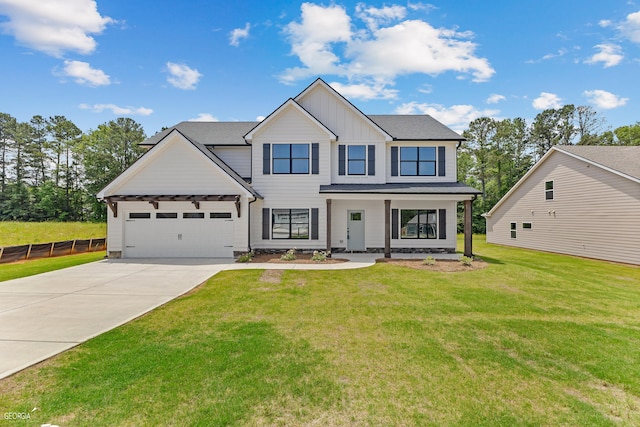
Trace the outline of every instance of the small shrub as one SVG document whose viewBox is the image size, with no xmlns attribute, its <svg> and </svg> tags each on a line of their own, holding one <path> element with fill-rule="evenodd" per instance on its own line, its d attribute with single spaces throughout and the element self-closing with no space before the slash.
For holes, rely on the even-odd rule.
<svg viewBox="0 0 640 427">
<path fill-rule="evenodd" d="M 432 266 L 436 264 L 436 261 L 434 257 L 432 256 L 428 256 L 423 260 L 423 264 L 425 265 Z"/>
<path fill-rule="evenodd" d="M 246 263 L 251 262 L 254 255 L 253 252 L 246 252 L 248 253 L 241 254 L 238 258 L 237 262 L 242 263 Z"/>
<path fill-rule="evenodd" d="M 463 265 L 467 266 L 471 266 L 472 264 L 473 259 L 472 257 L 462 256 L 459 260 Z"/>
<path fill-rule="evenodd" d="M 284 254 L 280 257 L 281 260 L 286 261 L 292 261 L 297 259 L 296 254 L 296 250 L 295 248 L 291 248 Z"/>
<path fill-rule="evenodd" d="M 317 251 L 317 250 L 313 252 L 313 253 L 311 260 L 315 262 L 324 262 L 327 260 L 328 254 L 326 251 Z"/>
</svg>

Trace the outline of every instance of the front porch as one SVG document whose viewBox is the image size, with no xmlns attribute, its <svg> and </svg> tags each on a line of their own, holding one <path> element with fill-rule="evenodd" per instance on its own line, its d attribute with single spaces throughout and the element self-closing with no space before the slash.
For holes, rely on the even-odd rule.
<svg viewBox="0 0 640 427">
<path fill-rule="evenodd" d="M 336 184 L 320 187 L 320 193 L 326 197 L 326 249 L 334 253 L 378 253 L 389 259 L 394 253 L 404 257 L 414 253 L 418 256 L 424 257 L 437 254 L 455 254 L 457 241 L 457 202 L 464 202 L 464 256 L 473 256 L 472 239 L 472 204 L 477 195 L 478 191 L 463 184 L 453 183 L 440 184 L 426 183 L 415 184 L 353 185 Z"/>
</svg>

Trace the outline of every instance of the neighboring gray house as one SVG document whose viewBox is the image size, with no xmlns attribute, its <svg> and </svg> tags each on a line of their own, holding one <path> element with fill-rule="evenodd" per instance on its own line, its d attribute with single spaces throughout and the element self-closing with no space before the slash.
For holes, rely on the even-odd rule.
<svg viewBox="0 0 640 427">
<path fill-rule="evenodd" d="M 471 255 L 471 205 L 479 191 L 456 181 L 456 158 L 461 136 L 427 115 L 366 115 L 319 78 L 297 96 L 289 99 L 261 122 L 184 122 L 153 136 L 142 144 L 149 149 L 141 158 L 97 195 L 108 204 L 108 255 L 114 257 L 229 257 L 252 249 L 266 251 L 286 249 L 383 252 L 388 257 L 392 251 L 456 251 L 457 206 L 460 201 L 465 205 L 465 254 Z"/>
<path fill-rule="evenodd" d="M 546 153 L 538 163 L 485 215 L 487 227 L 487 242 L 626 263 L 640 264 L 640 146 L 556 146 Z"/>
</svg>

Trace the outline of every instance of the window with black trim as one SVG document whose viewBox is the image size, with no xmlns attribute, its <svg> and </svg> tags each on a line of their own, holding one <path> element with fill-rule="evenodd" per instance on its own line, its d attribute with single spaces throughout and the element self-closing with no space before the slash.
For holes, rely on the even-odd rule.
<svg viewBox="0 0 640 427">
<path fill-rule="evenodd" d="M 510 237 L 513 239 L 515 239 L 517 235 L 517 226 L 516 222 L 511 222 L 510 225 Z"/>
<path fill-rule="evenodd" d="M 400 234 L 401 239 L 437 239 L 437 210 L 401 210 L 400 213 L 401 220 L 400 227 L 401 227 Z"/>
<path fill-rule="evenodd" d="M 150 219 L 151 217 L 151 213 L 147 212 L 142 212 L 144 213 L 129 213 L 129 219 Z"/>
<path fill-rule="evenodd" d="M 229 212 L 211 212 L 210 215 L 210 219 L 228 219 L 232 218 L 232 214 Z"/>
<path fill-rule="evenodd" d="M 309 229 L 310 222 L 309 209 L 272 209 L 272 239 L 309 239 Z"/>
<path fill-rule="evenodd" d="M 523 222 L 522 224 L 522 228 L 525 229 L 532 229 L 532 223 L 530 222 Z"/>
<path fill-rule="evenodd" d="M 347 145 L 347 153 L 348 175 L 365 175 L 366 171 L 366 155 L 367 147 L 364 145 Z"/>
<path fill-rule="evenodd" d="M 546 181 L 545 184 L 545 200 L 553 200 L 554 198 L 554 181 Z"/>
<path fill-rule="evenodd" d="M 156 219 L 177 219 L 178 216 L 177 213 L 156 213 Z"/>
<path fill-rule="evenodd" d="M 405 176 L 436 176 L 436 147 L 400 147 L 400 175 Z"/>
<path fill-rule="evenodd" d="M 310 155 L 309 144 L 272 144 L 272 157 L 273 167 L 272 169 L 274 174 L 309 174 L 309 165 Z"/>
<path fill-rule="evenodd" d="M 182 216 L 184 220 L 185 219 L 203 219 L 204 217 L 204 213 L 202 212 L 184 212 Z"/>
</svg>

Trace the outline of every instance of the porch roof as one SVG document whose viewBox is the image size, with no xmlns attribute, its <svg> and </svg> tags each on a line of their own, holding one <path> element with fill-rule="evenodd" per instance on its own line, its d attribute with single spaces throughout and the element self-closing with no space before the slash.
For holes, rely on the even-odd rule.
<svg viewBox="0 0 640 427">
<path fill-rule="evenodd" d="M 374 184 L 343 184 L 321 185 L 319 193 L 323 194 L 406 194 L 439 195 L 478 195 L 482 192 L 462 183 L 456 182 L 454 183 L 396 183 Z"/>
</svg>

